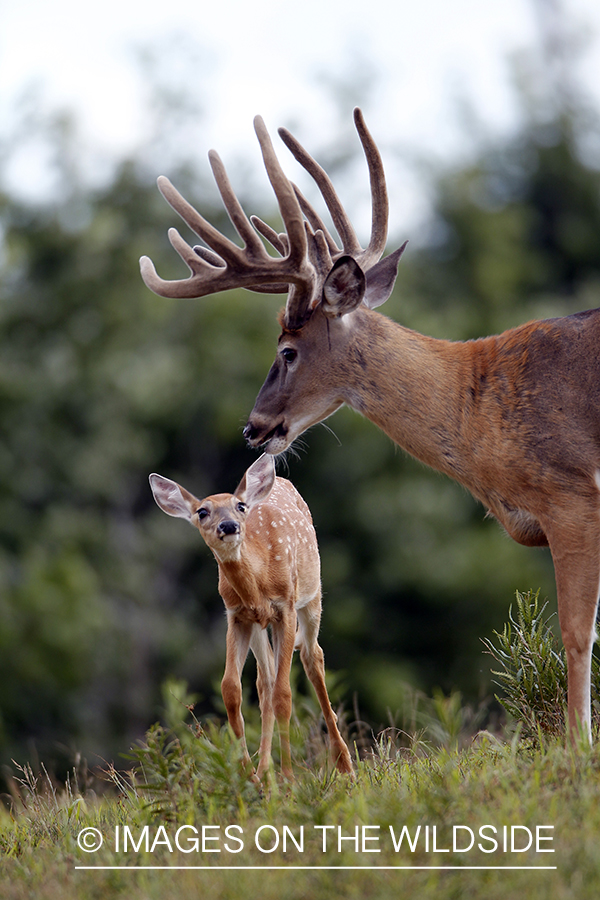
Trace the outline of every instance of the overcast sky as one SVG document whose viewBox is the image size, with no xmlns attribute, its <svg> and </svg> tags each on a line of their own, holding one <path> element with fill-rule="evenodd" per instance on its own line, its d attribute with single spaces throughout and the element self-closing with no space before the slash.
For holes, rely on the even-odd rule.
<svg viewBox="0 0 600 900">
<path fill-rule="evenodd" d="M 204 166 L 208 149 L 214 145 L 223 153 L 256 152 L 251 118 L 260 112 L 272 131 L 280 124 L 296 123 L 304 142 L 335 127 L 322 85 L 324 77 L 338 78 L 370 71 L 377 76 L 378 87 L 366 105 L 369 125 L 384 149 L 387 141 L 440 155 L 460 153 L 461 132 L 457 127 L 455 97 L 463 93 L 492 128 L 508 128 L 515 117 L 514 94 L 510 87 L 510 56 L 533 45 L 539 24 L 535 14 L 543 0 L 304 0 L 296 3 L 270 0 L 109 0 L 87 5 L 78 0 L 0 0 L 0 126 L 10 122 L 16 103 L 26 88 L 36 84 L 46 108 L 67 107 L 76 112 L 86 143 L 100 152 L 119 155 L 136 147 L 146 136 L 143 69 L 138 60 L 140 49 L 153 48 L 164 68 L 163 81 L 182 79 L 196 90 L 203 123 L 196 137 L 198 159 Z M 600 103 L 600 2 L 596 0 L 561 0 L 569 22 L 578 28 L 585 43 L 578 74 Z M 23 163 L 11 173 L 26 192 L 37 163 L 31 158 L 29 171 Z M 348 116 L 354 100 L 348 97 Z"/>
</svg>

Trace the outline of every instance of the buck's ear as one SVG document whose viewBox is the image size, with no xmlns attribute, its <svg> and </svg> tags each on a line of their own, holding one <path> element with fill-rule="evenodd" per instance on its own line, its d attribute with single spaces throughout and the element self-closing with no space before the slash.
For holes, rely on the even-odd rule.
<svg viewBox="0 0 600 900">
<path fill-rule="evenodd" d="M 201 503 L 194 496 L 175 482 L 154 473 L 149 476 L 150 485 L 157 505 L 166 513 L 171 516 L 183 518 L 191 522 L 193 514 Z"/>
<path fill-rule="evenodd" d="M 364 301 L 369 308 L 373 309 L 383 304 L 390 296 L 396 280 L 399 261 L 407 245 L 407 240 L 399 249 L 378 262 L 366 272 L 366 287 Z"/>
<path fill-rule="evenodd" d="M 236 497 L 245 502 L 248 508 L 267 499 L 275 483 L 275 469 L 274 456 L 264 453 L 246 472 L 234 493 Z"/>
<path fill-rule="evenodd" d="M 334 264 L 325 281 L 323 289 L 322 308 L 325 315 L 330 318 L 342 316 L 354 310 L 362 301 L 365 293 L 366 281 L 363 271 L 353 258 L 349 256 L 342 256 Z"/>
</svg>

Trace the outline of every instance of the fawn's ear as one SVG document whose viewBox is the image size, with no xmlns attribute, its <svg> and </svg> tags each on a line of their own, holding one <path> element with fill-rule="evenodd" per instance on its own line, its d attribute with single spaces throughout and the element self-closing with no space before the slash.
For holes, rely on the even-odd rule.
<svg viewBox="0 0 600 900">
<path fill-rule="evenodd" d="M 171 516 L 184 518 L 190 522 L 200 503 L 194 496 L 175 482 L 154 473 L 149 476 L 150 485 L 156 502 L 163 511 Z"/>
<path fill-rule="evenodd" d="M 248 508 L 267 499 L 275 483 L 275 469 L 274 456 L 264 453 L 245 473 L 234 494 L 248 506 Z"/>
</svg>

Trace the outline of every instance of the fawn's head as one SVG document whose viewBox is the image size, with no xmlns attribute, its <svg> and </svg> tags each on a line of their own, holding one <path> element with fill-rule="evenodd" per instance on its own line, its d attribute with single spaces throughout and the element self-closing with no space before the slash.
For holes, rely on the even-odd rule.
<svg viewBox="0 0 600 900">
<path fill-rule="evenodd" d="M 227 493 L 214 494 L 200 500 L 177 483 L 154 473 L 149 476 L 151 488 L 157 504 L 168 515 L 184 518 L 199 530 L 205 542 L 219 560 L 226 561 L 238 558 L 245 536 L 247 516 L 253 507 L 267 499 L 275 483 L 275 469 L 273 457 L 264 453 L 247 471 L 233 494 Z"/>
</svg>

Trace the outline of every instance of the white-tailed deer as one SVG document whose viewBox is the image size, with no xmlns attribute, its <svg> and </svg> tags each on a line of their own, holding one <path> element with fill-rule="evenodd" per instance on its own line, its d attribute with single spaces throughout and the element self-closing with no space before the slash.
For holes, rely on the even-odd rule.
<svg viewBox="0 0 600 900">
<path fill-rule="evenodd" d="M 342 244 L 340 248 L 318 215 L 282 172 L 261 119 L 255 123 L 266 166 L 287 232 L 279 235 L 255 217 L 249 222 L 237 201 L 217 156 L 211 155 L 214 174 L 230 217 L 245 244 L 242 249 L 218 233 L 163 179 L 159 182 L 166 199 L 213 251 L 187 245 L 172 229 L 171 241 L 193 273 L 186 281 L 164 282 L 146 257 L 140 263 L 147 286 L 165 297 L 196 297 L 239 285 L 266 292 L 289 288 L 276 359 L 259 394 L 244 433 L 249 444 L 275 455 L 285 450 L 302 432 L 347 404 L 366 416 L 415 457 L 461 482 L 492 512 L 515 541 L 530 546 L 550 546 L 555 568 L 560 626 L 568 660 L 568 712 L 571 731 L 591 735 L 590 673 L 600 581 L 600 309 L 522 325 L 500 335 L 461 343 L 433 339 L 407 329 L 374 311 L 391 293 L 402 248 L 381 260 L 387 232 L 387 197 L 380 155 L 357 109 L 354 117 L 369 167 L 373 201 L 372 233 L 367 250 L 363 250 L 326 173 L 286 130 L 279 130 L 284 143 L 318 184 Z M 270 259 L 252 225 L 281 255 Z"/>
<path fill-rule="evenodd" d="M 337 726 L 337 718 L 331 707 L 326 687 L 323 652 L 317 640 L 321 615 L 320 559 L 316 536 L 309 508 L 290 481 L 276 476 L 273 456 L 264 454 L 247 471 L 233 494 L 221 493 L 199 500 L 178 484 L 156 474 L 150 475 L 150 484 L 157 504 L 169 515 L 184 518 L 197 528 L 217 561 L 219 574 L 218 590 L 225 604 L 227 616 L 226 665 L 221 687 L 229 724 L 243 745 L 246 762 L 250 761 L 245 742 L 242 700 L 241 674 L 249 649 L 253 651 L 257 664 L 257 686 L 262 724 L 257 781 L 269 770 L 274 721 L 278 722 L 281 744 L 281 762 L 283 775 L 292 778 L 289 731 L 292 706 L 290 671 L 294 649 L 299 647 L 302 664 L 317 694 L 329 735 L 332 759 L 340 772 L 352 773 L 351 757 Z M 272 646 L 266 628 L 271 628 Z"/>
</svg>

